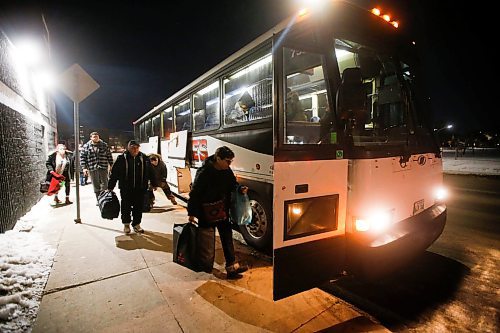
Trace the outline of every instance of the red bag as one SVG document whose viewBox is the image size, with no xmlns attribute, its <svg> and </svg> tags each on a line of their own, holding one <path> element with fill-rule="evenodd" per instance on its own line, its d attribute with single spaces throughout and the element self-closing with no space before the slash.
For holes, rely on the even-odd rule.
<svg viewBox="0 0 500 333">
<path fill-rule="evenodd" d="M 59 191 L 61 186 L 60 185 L 60 181 L 57 179 L 53 177 L 51 180 L 47 194 L 47 195 L 51 196 L 49 195 L 57 194 Z"/>
<path fill-rule="evenodd" d="M 213 223 L 223 221 L 227 219 L 227 215 L 226 213 L 224 199 L 218 201 L 210 203 L 203 203 L 202 206 L 206 222 Z"/>
<path fill-rule="evenodd" d="M 62 175 L 58 174 L 54 172 L 51 172 L 52 176 L 47 194 L 48 195 L 57 194 L 59 191 L 61 187 L 61 181 L 65 180 L 65 177 Z"/>
</svg>

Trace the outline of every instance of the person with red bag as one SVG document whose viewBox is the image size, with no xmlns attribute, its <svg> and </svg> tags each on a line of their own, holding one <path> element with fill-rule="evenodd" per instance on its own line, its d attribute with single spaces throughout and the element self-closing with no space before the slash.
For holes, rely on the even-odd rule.
<svg viewBox="0 0 500 333">
<path fill-rule="evenodd" d="M 73 157 L 71 152 L 66 150 L 66 146 L 63 144 L 58 144 L 55 152 L 49 155 L 46 162 L 47 172 L 46 180 L 50 183 L 49 189 L 46 195 L 54 195 L 54 199 L 51 205 L 55 206 L 61 203 L 61 200 L 57 197 L 63 181 L 64 183 L 66 198 L 64 204 L 72 204 L 69 198 L 70 190 L 70 176 L 73 171 Z"/>
</svg>

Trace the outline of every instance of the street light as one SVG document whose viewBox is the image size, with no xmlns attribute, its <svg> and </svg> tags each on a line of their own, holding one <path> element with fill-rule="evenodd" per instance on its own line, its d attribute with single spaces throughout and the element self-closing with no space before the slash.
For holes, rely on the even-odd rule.
<svg viewBox="0 0 500 333">
<path fill-rule="evenodd" d="M 434 129 L 434 132 L 436 132 L 436 134 L 442 130 L 446 129 L 450 129 L 454 127 L 452 126 L 454 125 L 450 124 L 448 125 L 447 125 L 439 129 Z"/>
</svg>

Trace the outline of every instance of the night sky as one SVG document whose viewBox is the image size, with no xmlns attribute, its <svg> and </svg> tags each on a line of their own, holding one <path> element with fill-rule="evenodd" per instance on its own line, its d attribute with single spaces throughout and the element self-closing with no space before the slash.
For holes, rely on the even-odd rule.
<svg viewBox="0 0 500 333">
<path fill-rule="evenodd" d="M 52 60 L 59 73 L 75 63 L 80 64 L 102 87 L 80 104 L 80 124 L 89 127 L 132 130 L 132 122 L 143 114 L 300 8 L 300 0 L 219 0 L 214 1 L 179 1 L 153 5 L 145 1 L 104 1 L 99 5 L 87 0 L 79 5 L 68 5 L 69 1 L 28 3 L 19 1 L 1 7 L 0 24 L 12 41 L 26 33 L 43 34 L 40 13 L 44 13 L 49 28 Z M 417 44 L 421 61 L 425 67 L 424 76 L 434 115 L 434 127 L 446 123 L 454 123 L 455 131 L 464 133 L 473 130 L 500 130 L 500 109 L 492 105 L 493 95 L 493 71 L 497 57 L 492 51 L 493 39 L 489 39 L 486 32 L 493 22 L 493 12 L 483 7 L 475 8 L 462 2 L 433 0 L 429 1 L 379 1 L 359 0 L 354 2 L 367 8 L 390 8 L 389 12 L 401 22 L 401 32 L 413 35 Z M 73 124 L 73 106 L 70 100 L 60 94 L 55 94 L 59 123 Z"/>
</svg>

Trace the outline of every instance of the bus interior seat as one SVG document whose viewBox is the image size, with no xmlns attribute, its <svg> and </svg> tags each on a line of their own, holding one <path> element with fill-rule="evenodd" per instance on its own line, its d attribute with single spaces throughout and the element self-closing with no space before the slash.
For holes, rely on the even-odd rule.
<svg viewBox="0 0 500 333">
<path fill-rule="evenodd" d="M 352 127 L 354 126 L 362 128 L 366 120 L 368 111 L 366 105 L 366 92 L 364 86 L 360 68 L 357 67 L 344 69 L 342 76 L 342 82 L 337 92 L 336 100 L 339 117 L 342 121 L 350 122 L 349 126 Z"/>
</svg>

